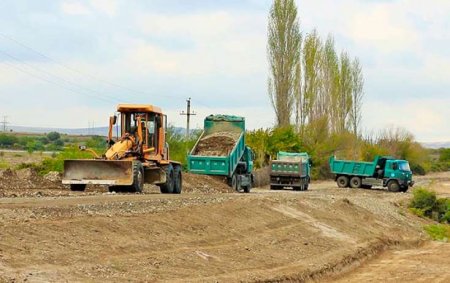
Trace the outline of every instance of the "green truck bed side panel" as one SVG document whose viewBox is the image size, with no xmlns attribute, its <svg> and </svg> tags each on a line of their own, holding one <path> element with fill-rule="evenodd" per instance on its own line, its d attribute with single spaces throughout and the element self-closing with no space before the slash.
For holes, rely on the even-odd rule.
<svg viewBox="0 0 450 283">
<path fill-rule="evenodd" d="M 337 160 L 333 157 L 330 157 L 330 168 L 332 173 L 340 175 L 354 175 L 367 177 L 374 176 L 377 162 L 378 158 L 373 162 L 350 161 L 348 160 Z"/>
</svg>

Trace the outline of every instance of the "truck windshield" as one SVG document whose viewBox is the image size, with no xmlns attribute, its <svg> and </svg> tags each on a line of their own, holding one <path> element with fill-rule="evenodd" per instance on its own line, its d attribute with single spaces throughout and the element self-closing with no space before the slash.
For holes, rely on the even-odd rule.
<svg viewBox="0 0 450 283">
<path fill-rule="evenodd" d="M 399 163 L 399 169 L 403 171 L 411 171 L 410 168 L 409 163 L 407 162 L 403 162 Z"/>
</svg>

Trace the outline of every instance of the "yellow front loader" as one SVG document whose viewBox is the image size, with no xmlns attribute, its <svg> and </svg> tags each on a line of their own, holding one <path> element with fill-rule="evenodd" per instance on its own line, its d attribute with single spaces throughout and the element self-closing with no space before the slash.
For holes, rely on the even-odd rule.
<svg viewBox="0 0 450 283">
<path fill-rule="evenodd" d="M 111 191 L 118 191 L 141 192 L 145 183 L 159 185 L 161 193 L 181 193 L 182 187 L 182 168 L 179 162 L 171 161 L 169 157 L 169 147 L 165 140 L 165 135 L 167 123 L 167 117 L 162 112 L 160 108 L 150 105 L 120 104 L 117 109 L 119 115 L 110 117 L 108 139 L 108 149 L 103 155 L 99 156 L 92 151 L 94 158 L 89 160 L 65 160 L 62 183 L 70 185 L 72 191 L 84 191 L 87 184 L 108 185 Z M 117 137 L 113 139 L 113 128 L 118 122 L 120 123 Z M 84 147 L 80 147 L 81 150 L 90 150 Z"/>
</svg>

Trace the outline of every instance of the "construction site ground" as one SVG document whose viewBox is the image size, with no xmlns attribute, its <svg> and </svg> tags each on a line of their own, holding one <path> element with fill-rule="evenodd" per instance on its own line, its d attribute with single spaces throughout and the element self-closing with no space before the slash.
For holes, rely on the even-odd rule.
<svg viewBox="0 0 450 283">
<path fill-rule="evenodd" d="M 48 187 L 33 186 L 26 182 L 7 187 L 9 173 L 4 173 L 0 185 L 0 239 L 0 282 L 93 282 L 192 281 L 196 282 L 279 281 L 398 282 L 450 282 L 450 244 L 431 241 L 423 230 L 423 226 L 434 222 L 412 215 L 406 207 L 412 193 L 392 193 L 379 189 L 339 189 L 334 182 L 314 182 L 308 191 L 296 192 L 289 190 L 271 191 L 266 187 L 256 188 L 249 194 L 233 193 L 220 179 L 185 174 L 185 192 L 180 195 L 161 195 L 156 187 L 147 186 L 143 194 L 121 194 L 109 193 L 103 188 L 89 188 L 87 192 L 76 193 L 58 185 L 50 186 L 51 180 L 45 181 Z M 430 186 L 442 196 L 450 196 L 450 172 L 416 178 L 417 185 Z"/>
</svg>

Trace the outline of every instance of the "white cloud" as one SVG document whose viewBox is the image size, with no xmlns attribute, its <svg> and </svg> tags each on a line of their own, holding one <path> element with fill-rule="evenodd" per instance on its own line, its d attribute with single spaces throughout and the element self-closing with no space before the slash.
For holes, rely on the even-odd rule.
<svg viewBox="0 0 450 283">
<path fill-rule="evenodd" d="M 65 13 L 71 15 L 86 15 L 91 13 L 91 12 L 87 6 L 80 2 L 72 1 L 65 1 L 61 3 L 61 10 Z"/>
<path fill-rule="evenodd" d="M 151 70 L 164 73 L 199 76 L 197 75 L 219 74 L 235 75 L 260 73 L 265 70 L 265 27 L 265 16 L 256 14 L 251 17 L 247 15 L 233 14 L 226 12 L 208 12 L 210 13 L 181 15 L 174 14 L 170 15 L 146 14 L 140 16 L 137 21 L 137 27 L 145 33 L 146 37 L 155 38 L 165 41 L 175 41 L 171 49 L 154 43 L 155 40 L 148 41 L 141 38 L 128 52 L 128 61 L 136 68 L 143 70 Z M 185 48 L 178 46 L 180 41 L 186 43 L 189 47 Z M 259 29 L 248 28 L 257 25 Z"/>
<path fill-rule="evenodd" d="M 90 0 L 90 5 L 96 9 L 96 10 L 106 14 L 111 17 L 116 15 L 117 9 L 117 2 L 114 0 Z"/>
<path fill-rule="evenodd" d="M 450 106 L 450 98 L 436 100 L 436 99 L 423 98 L 412 100 L 407 100 L 397 103 L 393 103 L 389 101 L 381 101 L 371 100 L 366 102 L 363 107 L 363 117 L 364 127 L 370 131 L 377 131 L 392 125 L 403 127 L 410 131 L 415 135 L 416 139 L 422 142 L 433 141 L 450 141 L 450 125 L 447 120 L 450 116 L 449 104 Z"/>
</svg>

